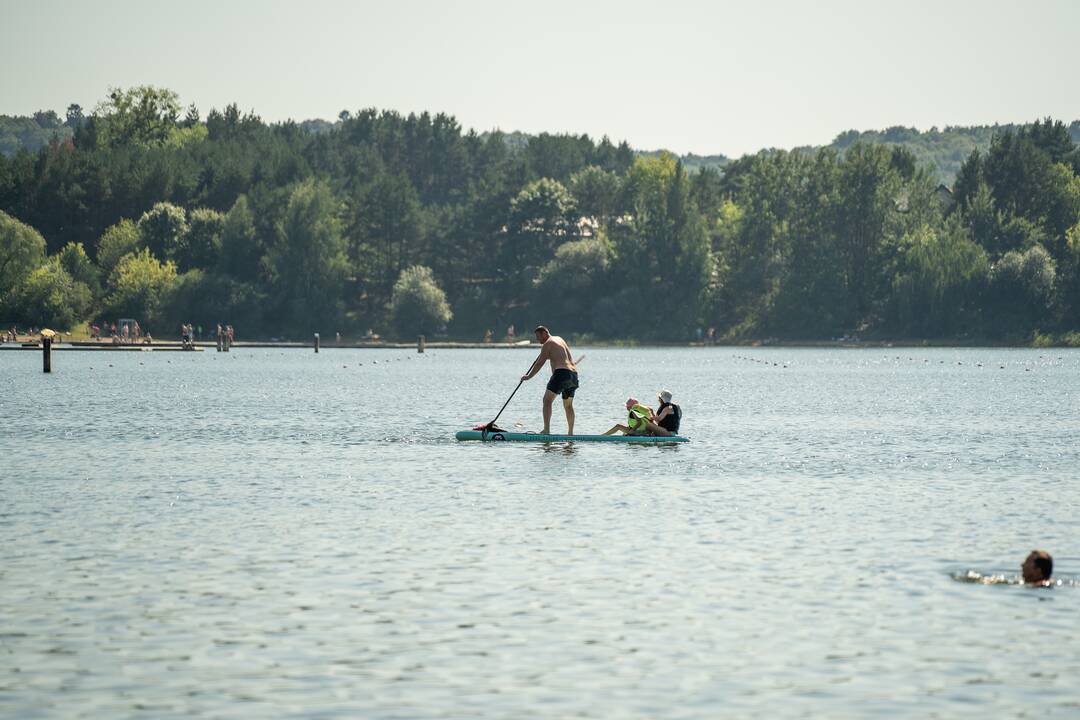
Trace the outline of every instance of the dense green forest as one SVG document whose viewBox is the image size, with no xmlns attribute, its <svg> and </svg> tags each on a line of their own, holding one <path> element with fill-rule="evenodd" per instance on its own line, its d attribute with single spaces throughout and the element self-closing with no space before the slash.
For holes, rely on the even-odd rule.
<svg viewBox="0 0 1080 720">
<path fill-rule="evenodd" d="M 895 126 L 882 131 L 863 131 L 849 130 L 838 135 L 828 147 L 841 151 L 856 143 L 869 143 L 903 147 L 911 152 L 920 166 L 932 168 L 939 180 L 951 186 L 965 160 L 977 149 L 981 154 L 988 151 L 994 136 L 1009 133 L 1014 134 L 1031 128 L 1027 125 L 1003 124 L 1005 125 L 945 127 L 942 131 L 936 128 L 921 132 L 914 128 Z M 1080 120 L 1072 122 L 1067 130 L 1073 143 L 1080 143 Z M 817 148 L 805 148 L 810 153 Z"/>
<path fill-rule="evenodd" d="M 88 319 L 132 317 L 159 336 L 175 334 L 179 323 L 233 323 L 243 337 L 309 337 L 311 332 L 411 336 L 422 332 L 471 339 L 543 322 L 562 332 L 602 338 L 679 341 L 711 326 L 724 339 L 863 337 L 1030 340 L 1080 329 L 1080 156 L 1072 127 L 1050 119 L 999 129 L 961 161 L 952 193 L 938 189 L 938 170 L 888 132 L 877 142 L 841 135 L 842 148 L 765 152 L 721 164 L 699 163 L 695 172 L 671 154 L 637 154 L 626 144 L 571 135 L 513 135 L 465 131 L 451 116 L 362 110 L 342 113 L 337 122 L 267 123 L 234 105 L 202 115 L 166 89 L 141 87 L 114 91 L 88 115 L 73 105 L 64 120 L 51 115 L 57 133 L 41 148 L 0 158 L 0 322 L 70 327 Z"/>
<path fill-rule="evenodd" d="M 1027 125 L 1001 124 L 977 126 L 948 126 L 940 130 L 936 127 L 926 131 L 900 126 L 868 131 L 849 130 L 841 133 L 826 147 L 843 152 L 854 143 L 869 143 L 903 147 L 913 154 L 920 166 L 928 168 L 945 184 L 951 185 L 963 162 L 973 150 L 988 151 L 993 135 L 1008 132 L 1015 133 L 1025 129 Z M 0 154 L 11 156 L 24 149 L 35 152 L 53 140 L 65 140 L 72 137 L 74 128 L 82 121 L 82 107 L 73 104 L 68 107 L 64 120 L 53 111 L 40 111 L 31 116 L 0 116 Z M 733 160 L 724 154 L 704 155 L 689 153 L 677 157 L 686 170 L 691 173 L 704 169 L 721 170 Z M 333 121 L 315 119 L 299 122 L 300 129 L 312 133 L 332 132 L 344 119 Z M 510 132 L 500 135 L 511 149 L 520 150 L 528 144 L 531 136 L 520 132 Z M 1080 119 L 1070 123 L 1068 131 L 1073 143 L 1080 143 Z M 657 157 L 665 154 L 676 154 L 663 150 L 635 150 L 635 155 Z M 793 149 L 806 155 L 816 153 L 823 146 L 806 146 Z"/>
</svg>

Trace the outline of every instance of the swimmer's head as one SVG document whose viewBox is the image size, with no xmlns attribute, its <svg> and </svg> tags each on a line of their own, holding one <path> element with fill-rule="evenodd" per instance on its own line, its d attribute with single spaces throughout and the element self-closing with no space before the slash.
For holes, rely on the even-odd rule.
<svg viewBox="0 0 1080 720">
<path fill-rule="evenodd" d="M 1025 583 L 1032 584 L 1044 583 L 1050 581 L 1053 567 L 1053 562 L 1051 557 L 1047 552 L 1038 550 L 1033 550 L 1027 557 L 1022 565 L 1022 576 Z"/>
</svg>

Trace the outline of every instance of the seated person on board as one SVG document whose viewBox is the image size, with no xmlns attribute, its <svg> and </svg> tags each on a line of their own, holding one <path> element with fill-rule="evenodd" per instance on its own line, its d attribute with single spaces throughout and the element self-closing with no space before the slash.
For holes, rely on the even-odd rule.
<svg viewBox="0 0 1080 720">
<path fill-rule="evenodd" d="M 663 390 L 658 393 L 659 407 L 653 419 L 656 424 L 667 430 L 672 434 L 678 434 L 681 421 L 681 410 L 680 406 L 671 402 L 672 395 L 669 391 Z"/>
<path fill-rule="evenodd" d="M 654 415 L 651 409 L 640 404 L 636 399 L 631 397 L 626 402 L 626 408 L 628 412 L 628 425 L 617 424 L 602 435 L 611 435 L 620 431 L 627 435 L 644 436 L 671 436 L 673 433 L 656 424 Z"/>
<path fill-rule="evenodd" d="M 1033 550 L 1027 557 L 1022 565 L 1022 576 L 1024 584 L 1039 587 L 1048 587 L 1055 584 L 1051 578 L 1053 567 L 1052 557 L 1046 551 Z"/>
</svg>

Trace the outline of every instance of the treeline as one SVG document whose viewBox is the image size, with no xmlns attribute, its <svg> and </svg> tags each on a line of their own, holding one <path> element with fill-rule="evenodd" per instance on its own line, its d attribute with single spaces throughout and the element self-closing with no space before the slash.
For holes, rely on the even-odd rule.
<svg viewBox="0 0 1080 720">
<path fill-rule="evenodd" d="M 911 127 L 895 126 L 880 130 L 848 130 L 838 134 L 828 146 L 810 146 L 795 148 L 796 152 L 812 154 L 825 147 L 843 152 L 853 144 L 880 144 L 903 147 L 911 152 L 920 166 L 931 169 L 940 181 L 951 185 L 963 162 L 974 150 L 987 152 L 994 135 L 1020 132 L 1029 126 L 1022 124 L 995 124 L 991 125 L 933 127 L 925 132 Z M 78 104 L 71 104 L 61 119 L 54 111 L 39 111 L 30 116 L 0 116 L 0 154 L 11 157 L 21 150 L 35 152 L 54 140 L 62 141 L 71 138 L 74 130 L 83 120 L 83 110 Z M 721 154 L 704 156 L 688 153 L 677 157 L 687 171 L 692 173 L 704 169 L 723 170 L 733 159 Z M 338 128 L 343 119 L 335 121 L 316 119 L 302 121 L 297 124 L 303 131 L 314 134 L 330 132 Z M 531 136 L 519 131 L 499 134 L 512 150 L 519 150 L 528 145 Z M 1073 143 L 1080 143 L 1080 120 L 1074 120 L 1067 128 Z M 662 150 L 635 150 L 635 155 L 657 157 L 667 153 Z"/>
<path fill-rule="evenodd" d="M 34 153 L 52 141 L 70 139 L 76 125 L 82 122 L 82 108 L 74 104 L 69 107 L 66 119 L 61 119 L 55 111 L 39 111 L 30 116 L 16 116 L 0 115 L 0 155 L 12 156 L 23 150 Z"/>
<path fill-rule="evenodd" d="M 859 131 L 849 130 L 839 134 L 828 147 L 842 152 L 855 143 L 881 144 L 902 147 L 910 151 L 921 167 L 931 168 L 941 182 L 951 185 L 962 164 L 973 151 L 987 152 L 995 135 L 1012 134 L 1026 131 L 1030 126 L 1013 124 L 978 126 L 947 126 L 943 129 L 933 128 L 926 131 L 900 126 L 891 127 L 884 130 Z M 1080 142 L 1080 119 L 1071 123 L 1068 129 L 1071 140 L 1075 143 Z M 803 148 L 812 153 L 818 148 Z"/>
<path fill-rule="evenodd" d="M 1049 120 L 995 135 L 986 152 L 973 152 L 961 166 L 954 194 L 939 192 L 935 176 L 906 148 L 856 143 L 841 151 L 765 152 L 691 173 L 673 156 L 639 157 L 626 144 L 569 135 L 506 136 L 465 131 L 449 116 L 360 110 L 318 129 L 291 123 L 269 124 L 233 105 L 203 117 L 166 90 L 146 87 L 116 91 L 73 127 L 72 137 L 0 162 L 0 321 L 66 326 L 94 317 L 133 317 L 160 337 L 182 323 L 232 323 L 244 337 L 307 337 L 311 333 L 446 334 L 464 339 L 543 322 L 562 332 L 647 340 L 684 340 L 711 326 L 724 338 L 866 336 L 1030 339 L 1033 333 L 1073 331 L 1080 305 L 1080 157 L 1065 125 Z"/>
</svg>

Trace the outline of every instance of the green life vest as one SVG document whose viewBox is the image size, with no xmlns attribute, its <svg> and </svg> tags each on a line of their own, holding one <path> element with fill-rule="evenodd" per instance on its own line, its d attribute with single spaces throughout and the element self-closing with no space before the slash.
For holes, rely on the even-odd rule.
<svg viewBox="0 0 1080 720">
<path fill-rule="evenodd" d="M 649 409 L 641 404 L 636 404 L 629 410 L 628 417 L 628 425 L 631 431 L 638 432 L 646 429 L 650 414 Z"/>
</svg>

